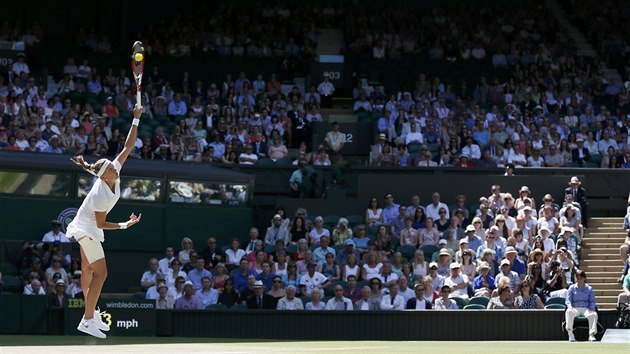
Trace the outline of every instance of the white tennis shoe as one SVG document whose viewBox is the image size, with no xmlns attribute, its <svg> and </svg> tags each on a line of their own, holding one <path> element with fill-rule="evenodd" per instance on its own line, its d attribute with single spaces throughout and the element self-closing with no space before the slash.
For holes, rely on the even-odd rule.
<svg viewBox="0 0 630 354">
<path fill-rule="evenodd" d="M 99 330 L 96 324 L 94 319 L 86 320 L 87 319 L 82 319 L 79 324 L 77 328 L 77 330 L 81 331 L 82 332 L 93 336 L 97 338 L 104 339 L 106 338 L 106 335 Z"/>
<path fill-rule="evenodd" d="M 109 326 L 102 321 L 101 314 L 106 314 L 106 311 L 100 312 L 99 310 L 95 310 L 94 315 L 95 322 L 98 329 L 102 331 L 108 331 L 110 330 L 110 326 Z"/>
<path fill-rule="evenodd" d="M 576 340 L 575 336 L 573 332 L 574 331 L 568 331 L 568 338 L 570 342 L 575 342 Z"/>
</svg>

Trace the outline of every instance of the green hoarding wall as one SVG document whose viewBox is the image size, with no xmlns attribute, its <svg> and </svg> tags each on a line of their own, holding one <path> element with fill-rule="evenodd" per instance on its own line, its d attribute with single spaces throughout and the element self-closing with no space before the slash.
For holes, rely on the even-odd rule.
<svg viewBox="0 0 630 354">
<path fill-rule="evenodd" d="M 248 208 L 217 207 L 177 205 L 161 206 L 142 203 L 131 203 L 120 201 L 108 215 L 108 221 L 126 221 L 131 213 L 142 213 L 142 221 L 131 229 L 123 231 L 106 231 L 106 242 L 104 246 L 107 250 L 162 252 L 167 245 L 173 245 L 179 250 L 182 237 L 191 237 L 197 249 L 201 249 L 209 236 L 216 237 L 220 245 L 227 244 L 232 237 L 246 238 L 252 222 L 252 211 Z M 49 230 L 50 220 L 58 218 L 61 212 L 69 208 L 77 208 L 81 205 L 77 201 L 2 197 L 0 204 L 0 221 L 3 225 L 0 234 L 0 239 L 13 240 L 29 240 L 41 238 Z"/>
</svg>

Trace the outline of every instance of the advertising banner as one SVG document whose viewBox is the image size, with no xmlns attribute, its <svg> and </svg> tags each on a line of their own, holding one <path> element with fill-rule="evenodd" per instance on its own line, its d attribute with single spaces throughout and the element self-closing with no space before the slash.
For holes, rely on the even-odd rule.
<svg viewBox="0 0 630 354">
<path fill-rule="evenodd" d="M 110 326 L 110 331 L 105 333 L 108 335 L 119 336 L 155 336 L 156 332 L 156 324 L 157 318 L 155 301 L 142 299 L 118 299 L 114 300 L 100 300 L 98 304 L 100 311 L 105 313 L 100 316 L 104 323 Z M 80 298 L 74 299 L 67 299 L 64 313 L 65 335 L 85 335 L 76 329 L 84 313 L 84 299 Z"/>
</svg>

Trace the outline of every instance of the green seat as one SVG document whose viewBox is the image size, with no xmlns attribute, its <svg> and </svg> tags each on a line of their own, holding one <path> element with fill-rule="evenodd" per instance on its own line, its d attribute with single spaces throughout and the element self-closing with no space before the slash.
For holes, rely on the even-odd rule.
<svg viewBox="0 0 630 354">
<path fill-rule="evenodd" d="M 5 291 L 18 293 L 21 292 L 21 288 L 22 286 L 21 282 L 18 277 L 11 275 L 3 275 L 2 279 L 3 281 L 3 288 Z"/>
<path fill-rule="evenodd" d="M 575 168 L 580 167 L 579 164 L 580 163 L 574 162 L 569 162 L 565 164 L 565 167 L 570 168 Z"/>
<path fill-rule="evenodd" d="M 561 304 L 566 306 L 566 299 L 563 297 L 550 297 L 552 298 L 548 298 L 546 302 L 547 305 L 554 304 Z"/>
<path fill-rule="evenodd" d="M 549 304 L 545 306 L 545 309 L 555 309 L 566 310 L 566 305 L 557 303 L 553 303 L 555 304 Z"/>
<path fill-rule="evenodd" d="M 600 164 L 602 159 L 602 155 L 598 154 L 595 154 L 590 156 L 590 163 L 594 163 L 598 168 Z"/>
<path fill-rule="evenodd" d="M 6 276 L 9 275 L 17 275 L 17 269 L 14 264 L 8 263 L 0 263 L 0 274 L 2 274 Z"/>
<path fill-rule="evenodd" d="M 268 254 L 275 253 L 275 245 L 266 245 L 264 248 L 264 252 Z"/>
<path fill-rule="evenodd" d="M 397 248 L 397 252 L 401 253 L 401 255 L 405 258 L 410 259 L 414 259 L 416 250 L 417 250 L 416 247 L 408 245 L 402 245 Z"/>
<path fill-rule="evenodd" d="M 258 165 L 262 165 L 266 166 L 275 165 L 275 163 L 272 159 L 266 158 L 261 158 L 263 159 L 259 159 L 257 163 Z"/>
<path fill-rule="evenodd" d="M 469 305 L 471 305 L 476 304 L 481 305 L 485 308 L 486 308 L 490 300 L 489 298 L 482 296 L 478 296 L 480 297 L 474 297 L 469 300 Z"/>
<path fill-rule="evenodd" d="M 486 308 L 486 307 L 480 304 L 470 304 L 463 307 L 464 310 L 485 310 Z"/>
<path fill-rule="evenodd" d="M 463 309 L 467 304 L 468 306 L 468 300 L 457 296 L 453 297 L 452 296 L 451 300 L 457 303 L 459 309 Z"/>
<path fill-rule="evenodd" d="M 245 304 L 236 304 L 229 308 L 231 310 L 245 310 L 247 309 L 247 305 Z"/>
<path fill-rule="evenodd" d="M 365 219 L 364 216 L 358 215 L 350 215 L 346 217 L 349 223 L 349 226 L 353 227 L 361 224 L 364 223 Z"/>
<path fill-rule="evenodd" d="M 288 255 L 292 255 L 296 253 L 297 251 L 297 245 L 293 244 L 292 244 L 288 246 L 287 247 L 285 250 L 287 254 Z"/>
<path fill-rule="evenodd" d="M 423 248 L 422 249 L 425 254 L 425 259 L 426 259 L 430 260 L 433 254 L 439 250 L 439 247 L 434 245 L 425 245 L 421 247 Z"/>
<path fill-rule="evenodd" d="M 205 310 L 213 311 L 216 310 L 227 310 L 227 308 L 225 305 L 216 303 L 218 304 L 211 304 L 207 306 L 206 306 Z"/>
<path fill-rule="evenodd" d="M 327 215 L 329 216 L 325 216 L 323 219 L 325 225 L 331 225 L 336 226 L 336 225 L 341 217 L 337 215 Z"/>
<path fill-rule="evenodd" d="M 347 194 L 346 190 L 342 188 L 328 188 L 326 191 L 326 199 L 338 200 L 342 200 L 346 198 Z"/>
</svg>

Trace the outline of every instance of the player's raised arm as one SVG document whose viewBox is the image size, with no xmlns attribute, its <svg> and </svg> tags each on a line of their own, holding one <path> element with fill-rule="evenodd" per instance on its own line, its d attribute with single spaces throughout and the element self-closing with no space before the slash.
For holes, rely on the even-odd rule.
<svg viewBox="0 0 630 354">
<path fill-rule="evenodd" d="M 127 136 L 123 150 L 120 153 L 116 158 L 121 165 L 122 166 L 131 152 L 134 148 L 136 142 L 138 126 L 140 121 L 140 117 L 143 111 L 142 107 L 137 103 L 134 108 L 133 114 L 134 118 L 129 132 Z"/>
</svg>

